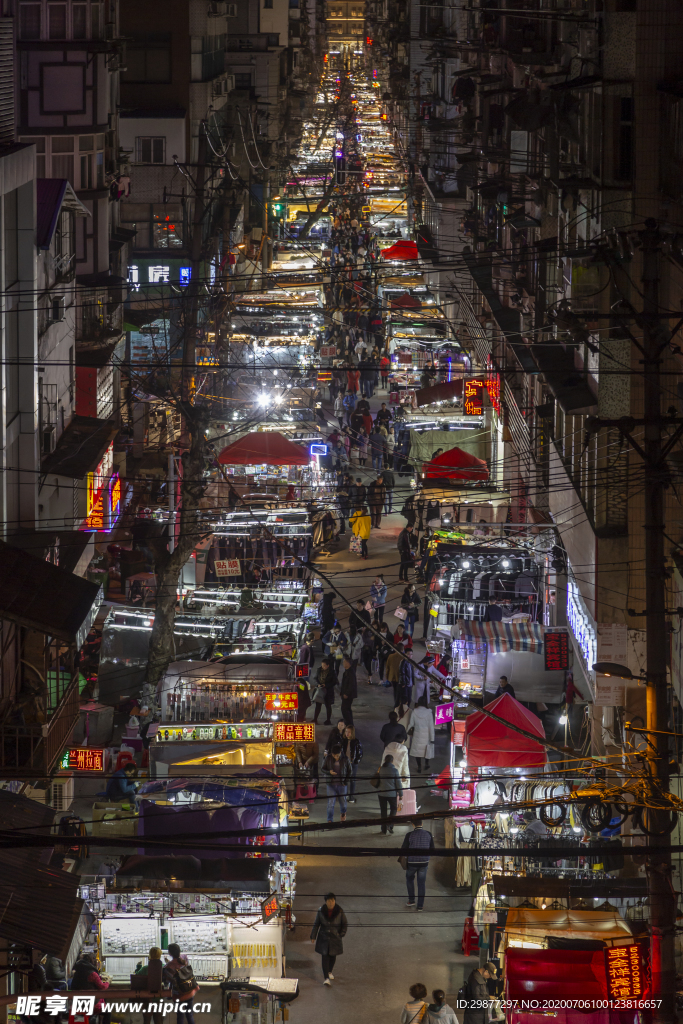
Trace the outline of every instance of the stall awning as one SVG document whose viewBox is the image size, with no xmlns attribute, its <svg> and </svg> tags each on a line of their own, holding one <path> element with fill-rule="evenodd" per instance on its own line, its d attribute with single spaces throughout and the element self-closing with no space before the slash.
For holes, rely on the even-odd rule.
<svg viewBox="0 0 683 1024">
<path fill-rule="evenodd" d="M 476 767 L 504 767 L 509 768 L 543 766 L 546 762 L 546 750 L 542 744 L 511 729 L 480 711 L 466 718 L 464 746 L 468 769 Z M 514 726 L 545 740 L 545 732 L 542 722 L 509 694 L 504 694 L 485 706 L 487 710 Z"/>
<path fill-rule="evenodd" d="M 419 256 L 417 244 L 412 241 L 407 240 L 398 242 L 391 246 L 381 251 L 380 255 L 386 260 L 417 260 Z"/>
<path fill-rule="evenodd" d="M 464 378 L 460 376 L 450 381 L 429 387 L 417 390 L 415 395 L 418 408 L 430 405 L 436 402 L 442 402 L 451 401 L 456 398 L 461 398 L 463 391 L 463 384 Z"/>
<path fill-rule="evenodd" d="M 489 477 L 488 468 L 486 462 L 480 459 L 458 447 L 453 447 L 425 465 L 424 474 L 427 479 L 441 478 L 445 477 L 471 481 L 487 481 Z"/>
<path fill-rule="evenodd" d="M 603 950 L 561 950 L 509 948 L 505 956 L 505 998 L 509 1000 L 552 999 L 601 1000 L 607 998 L 607 985 Z"/>
<path fill-rule="evenodd" d="M 466 620 L 459 620 L 458 624 L 461 638 L 489 644 L 489 651 L 499 653 L 510 651 L 525 651 L 533 653 L 541 653 L 543 646 L 543 637 L 542 626 L 536 623 L 520 622 L 478 622 Z"/>
<path fill-rule="evenodd" d="M 225 465 L 308 465 L 310 461 L 309 453 L 303 448 L 293 443 L 277 431 L 252 432 L 223 449 L 218 458 L 218 462 Z"/>
<path fill-rule="evenodd" d="M 567 939 L 592 939 L 601 940 L 610 944 L 633 941 L 633 937 L 628 924 L 616 911 L 601 911 L 569 910 L 562 908 L 555 910 L 542 910 L 522 908 L 514 908 L 508 911 L 505 932 L 508 946 L 520 945 L 522 941 L 539 942 L 551 936 Z"/>
</svg>

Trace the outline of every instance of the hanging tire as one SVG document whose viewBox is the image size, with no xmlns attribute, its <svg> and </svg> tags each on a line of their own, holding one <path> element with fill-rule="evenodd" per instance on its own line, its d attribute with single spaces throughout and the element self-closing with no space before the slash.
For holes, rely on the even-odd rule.
<svg viewBox="0 0 683 1024">
<path fill-rule="evenodd" d="M 649 808 L 638 807 L 634 815 L 634 825 L 640 828 L 643 833 L 649 836 L 665 836 L 672 833 L 678 823 L 678 816 L 676 812 L 663 812 L 670 814 L 670 819 L 666 821 L 664 830 L 652 830 L 649 826 L 647 822 Z"/>
<path fill-rule="evenodd" d="M 615 811 L 621 816 L 621 820 L 620 825 L 624 823 L 630 815 L 636 813 L 636 809 L 634 805 L 623 803 L 615 803 L 614 806 Z"/>
<path fill-rule="evenodd" d="M 599 833 L 607 828 L 612 818 L 612 804 L 603 802 L 597 798 L 591 798 L 584 806 L 581 811 L 581 820 L 584 827 L 588 832 L 595 834 Z"/>
<path fill-rule="evenodd" d="M 566 806 L 559 804 L 551 804 L 539 807 L 539 818 L 547 828 L 558 827 L 564 824 L 567 816 L 567 810 Z M 556 812 L 554 815 L 552 812 Z"/>
</svg>

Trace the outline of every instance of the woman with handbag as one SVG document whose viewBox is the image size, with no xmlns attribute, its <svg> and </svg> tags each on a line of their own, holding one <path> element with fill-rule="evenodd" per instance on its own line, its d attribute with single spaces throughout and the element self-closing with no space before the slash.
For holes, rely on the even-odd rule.
<svg viewBox="0 0 683 1024">
<path fill-rule="evenodd" d="M 335 686 L 337 682 L 337 678 L 332 668 L 330 658 L 325 656 L 316 674 L 316 687 L 313 693 L 312 699 L 315 704 L 315 711 L 313 721 L 317 722 L 323 704 L 325 705 L 326 715 L 325 725 L 331 724 L 331 713 L 335 698 Z"/>
<path fill-rule="evenodd" d="M 402 1011 L 400 1024 L 426 1024 L 427 1009 L 428 1005 L 426 1001 L 427 993 L 426 987 L 422 984 L 417 983 L 411 986 L 409 990 L 411 1000 L 406 1003 Z"/>
<path fill-rule="evenodd" d="M 400 607 L 406 611 L 405 628 L 406 633 L 412 638 L 415 624 L 418 617 L 421 601 L 416 589 L 415 584 L 408 584 L 403 592 L 400 603 Z"/>
<path fill-rule="evenodd" d="M 363 757 L 363 749 L 360 740 L 356 737 L 355 727 L 352 725 L 347 725 L 342 738 L 342 748 L 351 765 L 351 775 L 349 787 L 349 803 L 356 803 L 355 795 L 356 781 L 358 766 Z"/>
</svg>

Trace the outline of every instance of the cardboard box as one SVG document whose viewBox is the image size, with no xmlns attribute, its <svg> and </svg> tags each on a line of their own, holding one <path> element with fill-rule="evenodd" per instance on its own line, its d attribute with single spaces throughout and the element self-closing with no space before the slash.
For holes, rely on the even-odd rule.
<svg viewBox="0 0 683 1024">
<path fill-rule="evenodd" d="M 138 817 L 133 810 L 124 809 L 121 803 L 102 803 L 94 802 L 92 810 L 92 835 L 100 837 L 128 837 L 137 835 L 137 827 Z"/>
</svg>

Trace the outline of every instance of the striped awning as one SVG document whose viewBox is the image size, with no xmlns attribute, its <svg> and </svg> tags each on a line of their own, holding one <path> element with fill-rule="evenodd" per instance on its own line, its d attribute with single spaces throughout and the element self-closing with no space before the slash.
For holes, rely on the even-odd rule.
<svg viewBox="0 0 683 1024">
<path fill-rule="evenodd" d="M 541 653 L 543 646 L 543 633 L 541 624 L 524 622 L 478 622 L 460 619 L 458 623 L 461 639 L 469 640 L 482 643 L 489 643 L 489 652 L 524 651 L 535 653 Z"/>
</svg>

